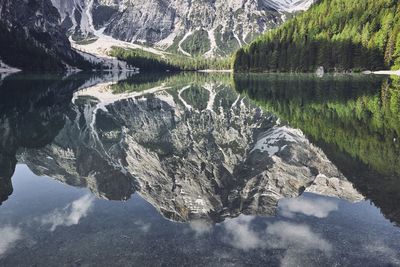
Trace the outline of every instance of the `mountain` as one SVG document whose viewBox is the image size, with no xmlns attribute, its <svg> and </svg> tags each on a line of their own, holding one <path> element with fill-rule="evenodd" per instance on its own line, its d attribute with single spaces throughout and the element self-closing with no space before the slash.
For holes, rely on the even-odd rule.
<svg viewBox="0 0 400 267">
<path fill-rule="evenodd" d="M 301 0 L 263 0 L 264 5 L 271 7 L 279 11 L 290 12 L 294 12 L 307 10 L 315 1 Z"/>
<path fill-rule="evenodd" d="M 78 42 L 95 37 L 110 36 L 117 40 L 147 45 L 160 49 L 179 53 L 183 55 L 203 55 L 207 56 L 228 55 L 243 45 L 247 44 L 257 36 L 267 30 L 278 26 L 287 18 L 298 12 L 309 8 L 315 0 L 237 0 L 231 1 L 217 0 L 100 0 L 52 0 L 53 5 L 57 8 L 60 14 L 63 27 L 71 34 L 73 39 Z"/>
<path fill-rule="evenodd" d="M 83 69 L 90 69 L 94 67 L 84 60 L 77 52 L 73 51 L 64 31 L 59 24 L 60 17 L 57 11 L 49 0 L 1 0 L 0 5 L 0 60 L 6 64 L 15 67 L 26 70 L 62 70 L 78 68 Z"/>
<path fill-rule="evenodd" d="M 249 45 L 236 52 L 234 66 L 235 71 L 288 71 L 315 72 L 320 66 L 329 71 L 358 71 L 363 70 L 396 69 L 400 68 L 400 2 L 395 0 L 378 0 L 374 1 L 364 0 L 349 1 L 345 0 L 321 0 L 307 11 L 292 19 L 277 29 L 267 32 Z"/>
</svg>

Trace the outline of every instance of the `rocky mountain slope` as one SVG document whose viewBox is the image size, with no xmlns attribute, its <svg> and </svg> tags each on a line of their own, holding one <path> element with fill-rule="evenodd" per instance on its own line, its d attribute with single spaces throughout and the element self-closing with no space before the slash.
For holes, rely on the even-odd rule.
<svg viewBox="0 0 400 267">
<path fill-rule="evenodd" d="M 315 0 L 266 0 L 262 1 L 248 0 L 225 1 L 157 0 L 144 1 L 140 0 L 20 0 L 13 1 L 5 0 L 0 2 L 0 39 L 8 42 L 0 42 L 0 62 L 24 70 L 60 70 L 104 68 L 109 69 L 124 69 L 135 70 L 134 66 L 129 66 L 123 62 L 108 56 L 108 51 L 114 46 L 135 49 L 139 48 L 161 56 L 166 52 L 173 52 L 188 56 L 202 56 L 211 57 L 228 55 L 266 30 L 277 27 L 288 17 L 299 11 L 307 9 Z M 67 36 L 71 37 L 73 48 L 68 40 Z"/>
<path fill-rule="evenodd" d="M 63 127 L 64 123 L 64 115 L 67 111 L 71 101 L 73 90 L 82 86 L 83 81 L 72 77 L 63 79 L 59 76 L 53 76 L 46 79 L 36 79 L 21 73 L 11 75 L 0 81 L 0 205 L 13 191 L 11 180 L 17 162 L 16 155 L 18 150 L 24 148 L 37 148 L 49 144 Z"/>
<path fill-rule="evenodd" d="M 72 50 L 64 31 L 59 24 L 60 17 L 57 11 L 52 5 L 51 0 L 31 0 L 27 1 L 21 0 L 1 0 L 0 5 L 0 60 L 7 64 L 21 69 L 30 70 L 63 70 L 75 68 L 86 69 L 91 69 L 92 65 L 85 61 L 79 54 Z"/>
<path fill-rule="evenodd" d="M 119 40 L 124 41 L 144 44 L 171 51 L 179 52 L 185 55 L 201 55 L 212 56 L 229 54 L 238 48 L 254 39 L 254 37 L 267 30 L 278 26 L 289 16 L 299 11 L 308 9 L 315 0 L 236 0 L 232 1 L 216 0 L 199 1 L 185 0 L 151 0 L 147 1 L 139 0 L 52 0 L 53 5 L 59 10 L 63 27 L 71 33 L 76 41 L 104 34 Z"/>
</svg>

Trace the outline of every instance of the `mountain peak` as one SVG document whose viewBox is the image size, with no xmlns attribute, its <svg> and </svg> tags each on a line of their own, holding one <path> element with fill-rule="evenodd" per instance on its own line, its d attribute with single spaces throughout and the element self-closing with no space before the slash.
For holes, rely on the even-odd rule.
<svg viewBox="0 0 400 267">
<path fill-rule="evenodd" d="M 139 0 L 69 0 L 65 1 L 57 0 L 52 0 L 54 6 L 58 9 L 62 19 L 62 23 L 76 41 L 95 36 L 98 30 L 115 39 L 123 41 L 142 44 L 188 56 L 225 56 L 251 41 L 257 36 L 267 30 L 279 26 L 285 19 L 287 14 L 307 9 L 315 0 L 265 0 L 261 1 L 249 0 L 238 0 L 226 2 L 222 0 L 208 1 L 168 0 L 151 0 L 147 1 Z"/>
</svg>

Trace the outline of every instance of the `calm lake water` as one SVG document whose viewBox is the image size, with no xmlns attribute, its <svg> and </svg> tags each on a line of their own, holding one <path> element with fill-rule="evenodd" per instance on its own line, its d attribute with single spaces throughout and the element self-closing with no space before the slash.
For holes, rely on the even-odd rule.
<svg viewBox="0 0 400 267">
<path fill-rule="evenodd" d="M 318 77 L 310 75 L 239 75 L 182 73 L 178 74 L 129 75 L 125 74 L 76 74 L 68 76 L 19 74 L 3 77 L 0 83 L 0 266 L 400 266 L 400 78 L 348 75 Z"/>
</svg>

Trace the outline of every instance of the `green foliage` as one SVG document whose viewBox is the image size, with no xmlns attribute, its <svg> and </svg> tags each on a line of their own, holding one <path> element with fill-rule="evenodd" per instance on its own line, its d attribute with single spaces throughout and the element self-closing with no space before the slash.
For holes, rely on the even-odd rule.
<svg viewBox="0 0 400 267">
<path fill-rule="evenodd" d="M 338 151 L 345 152 L 355 159 L 359 160 L 381 173 L 390 175 L 394 174 L 399 175 L 400 155 L 400 108 L 400 78 L 394 79 L 376 78 L 363 75 L 352 76 L 346 75 L 334 77 L 330 76 L 319 79 L 309 75 L 288 75 L 271 74 L 265 75 L 235 76 L 235 85 L 237 90 L 247 95 L 265 109 L 276 114 L 283 120 L 287 121 L 292 126 L 300 129 L 313 140 L 318 143 L 322 142 L 334 147 Z"/>
<path fill-rule="evenodd" d="M 207 107 L 207 102 L 209 98 L 209 93 L 206 89 L 205 91 L 202 86 L 193 85 L 182 93 L 182 98 L 186 100 L 187 102 L 192 103 L 194 109 L 201 110 L 205 110 Z"/>
<path fill-rule="evenodd" d="M 330 71 L 352 71 L 385 69 L 390 67 L 399 68 L 400 64 L 400 2 L 396 0 L 356 0 L 352 1 L 344 0 L 322 0 L 307 11 L 290 20 L 279 28 L 272 30 L 261 36 L 248 46 L 241 49 L 235 55 L 233 67 L 236 72 L 245 71 L 291 71 L 304 72 L 315 71 L 319 65 Z"/>
<path fill-rule="evenodd" d="M 204 54 L 211 49 L 210 40 L 209 42 L 208 34 L 205 30 L 201 30 L 199 31 L 195 31 L 192 35 L 188 36 L 186 40 L 182 43 L 182 49 L 192 55 L 200 56 Z"/>
<path fill-rule="evenodd" d="M 163 84 L 164 86 L 174 90 L 178 90 L 188 85 L 192 85 L 198 88 L 207 83 L 215 83 L 228 85 L 231 84 L 231 80 L 230 75 L 222 73 L 215 73 L 211 75 L 206 73 L 194 72 L 182 72 L 178 74 L 169 73 L 165 72 L 152 72 L 147 74 L 134 75 L 125 80 L 119 82 L 111 86 L 113 93 L 117 94 L 121 93 L 125 93 L 138 92 L 157 87 Z"/>
<path fill-rule="evenodd" d="M 136 92 L 140 92 L 148 89 L 153 88 L 158 86 L 165 81 L 170 77 L 174 75 L 166 72 L 149 72 L 149 73 L 137 75 L 134 75 L 125 80 L 119 82 L 115 84 L 111 85 L 112 90 L 114 94 L 127 93 Z"/>
<path fill-rule="evenodd" d="M 88 45 L 93 43 L 97 41 L 99 39 L 95 37 L 90 37 L 88 38 L 82 38 L 78 40 L 74 40 L 76 41 L 76 44 L 81 45 Z"/>
<path fill-rule="evenodd" d="M 181 52 L 179 50 L 179 42 L 183 39 L 184 35 L 180 34 L 181 35 L 177 35 L 174 39 L 173 43 L 168 46 L 169 47 L 165 50 L 168 52 L 176 54 L 180 54 Z"/>
<path fill-rule="evenodd" d="M 126 61 L 129 65 L 140 68 L 141 71 L 163 71 L 167 70 L 174 71 L 178 71 L 182 70 L 189 71 L 211 69 L 222 70 L 229 69 L 231 64 L 230 58 L 211 58 L 197 57 L 193 58 L 174 54 L 166 54 L 163 56 L 158 55 L 139 49 L 129 49 L 113 47 L 109 55 L 119 58 L 118 59 Z"/>
<path fill-rule="evenodd" d="M 218 26 L 216 30 L 215 31 L 215 37 L 216 43 L 220 51 L 220 52 L 224 53 L 225 51 L 226 56 L 230 54 L 238 49 L 239 49 L 240 45 L 238 41 L 234 36 L 233 32 L 226 32 L 222 33 L 223 31 L 222 26 Z"/>
</svg>

